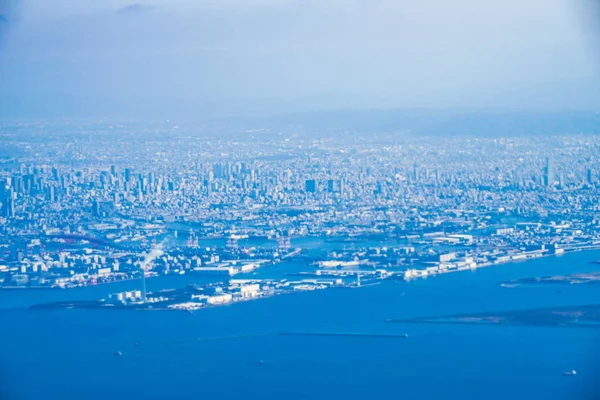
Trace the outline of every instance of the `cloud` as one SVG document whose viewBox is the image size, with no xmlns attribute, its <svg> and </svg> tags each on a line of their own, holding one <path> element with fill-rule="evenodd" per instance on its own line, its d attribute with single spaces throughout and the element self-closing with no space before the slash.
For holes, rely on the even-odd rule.
<svg viewBox="0 0 600 400">
<path fill-rule="evenodd" d="M 153 10 L 155 7 L 151 5 L 143 4 L 135 3 L 137 4 L 131 4 L 121 8 L 116 12 L 119 14 L 132 14 L 145 13 Z"/>
</svg>

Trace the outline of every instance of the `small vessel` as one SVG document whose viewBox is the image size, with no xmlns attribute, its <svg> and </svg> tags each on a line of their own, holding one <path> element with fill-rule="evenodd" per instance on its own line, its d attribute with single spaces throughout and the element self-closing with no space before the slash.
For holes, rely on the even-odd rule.
<svg viewBox="0 0 600 400">
<path fill-rule="evenodd" d="M 501 283 L 500 286 L 506 288 L 516 288 L 517 286 L 517 284 L 507 283 Z"/>
<path fill-rule="evenodd" d="M 575 376 L 577 374 L 576 370 L 570 370 L 572 371 L 567 371 L 563 373 L 563 376 Z"/>
<path fill-rule="evenodd" d="M 123 355 L 121 351 L 118 351 L 112 354 L 116 355 L 114 356 L 121 356 Z"/>
</svg>

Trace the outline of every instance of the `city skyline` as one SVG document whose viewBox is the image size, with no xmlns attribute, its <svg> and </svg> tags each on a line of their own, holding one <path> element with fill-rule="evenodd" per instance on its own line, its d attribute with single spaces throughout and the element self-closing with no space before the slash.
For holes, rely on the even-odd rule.
<svg viewBox="0 0 600 400">
<path fill-rule="evenodd" d="M 597 398 L 600 319 L 600 157 L 600 3 L 596 0 L 159 0 L 0 0 L 0 398 L 25 400 L 190 399 L 416 399 L 556 400 Z"/>
</svg>

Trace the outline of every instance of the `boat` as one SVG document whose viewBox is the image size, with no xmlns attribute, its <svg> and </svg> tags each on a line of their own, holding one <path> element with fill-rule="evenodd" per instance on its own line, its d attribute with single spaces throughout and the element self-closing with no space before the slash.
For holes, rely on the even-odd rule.
<svg viewBox="0 0 600 400">
<path fill-rule="evenodd" d="M 563 376 L 575 376 L 577 374 L 576 370 L 570 370 L 572 371 L 567 371 L 563 373 Z"/>
<path fill-rule="evenodd" d="M 121 351 L 118 351 L 112 354 L 116 355 L 114 356 L 121 356 L 123 355 Z"/>
</svg>

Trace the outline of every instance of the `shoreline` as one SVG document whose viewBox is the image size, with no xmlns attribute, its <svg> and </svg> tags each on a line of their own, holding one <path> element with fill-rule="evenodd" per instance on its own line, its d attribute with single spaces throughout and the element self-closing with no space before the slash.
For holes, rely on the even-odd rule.
<svg viewBox="0 0 600 400">
<path fill-rule="evenodd" d="M 104 285 L 108 285 L 121 282 L 128 282 L 137 280 L 141 280 L 141 277 L 137 278 L 128 278 L 122 279 L 106 282 L 98 282 L 94 284 L 88 284 L 84 285 L 67 287 L 53 286 L 0 286 L 0 291 L 4 290 L 11 291 L 41 290 L 69 290 L 76 289 L 85 288 Z M 161 276 L 159 275 L 145 277 L 147 279 L 154 278 Z"/>
<path fill-rule="evenodd" d="M 447 274 L 468 271 L 477 271 L 478 269 L 498 266 L 515 264 L 520 263 L 524 263 L 538 259 L 554 257 L 561 257 L 576 253 L 596 251 L 600 251 L 600 245 L 591 245 L 584 248 L 570 249 L 562 253 L 553 253 L 545 254 L 541 253 L 537 256 L 523 259 L 512 260 L 498 263 L 483 263 L 478 265 L 474 268 L 467 267 L 434 272 L 423 276 L 416 276 L 408 278 L 402 278 L 406 283 L 417 279 L 425 279 L 430 276 L 434 276 Z M 595 261 L 591 261 L 588 263 L 596 264 L 600 264 L 600 259 Z M 423 270 L 415 269 L 417 271 L 421 271 Z"/>
<path fill-rule="evenodd" d="M 40 309 L 75 308 L 79 309 L 84 308 L 123 310 L 158 311 L 185 311 L 189 313 L 207 308 L 213 308 L 231 305 L 241 302 L 249 301 L 250 299 L 242 301 L 234 301 L 228 304 L 210 305 L 205 305 L 197 307 L 185 308 L 176 308 L 165 306 L 150 307 L 141 305 L 119 306 L 114 307 L 105 305 L 99 300 L 89 302 L 71 301 L 43 303 L 30 306 L 29 308 Z M 490 264 L 485 266 L 498 266 L 514 264 L 518 262 L 525 262 L 534 260 L 538 258 L 546 258 L 554 256 L 560 256 L 591 251 L 600 250 L 600 246 L 595 248 L 577 249 L 572 250 L 567 253 L 555 254 L 545 254 L 533 258 L 522 260 L 518 260 L 497 264 Z M 365 282 L 360 286 L 353 286 L 348 284 L 338 287 L 324 288 L 318 290 L 326 290 L 335 288 L 352 289 L 377 285 L 387 280 L 392 281 L 394 276 L 390 278 L 376 279 L 375 281 Z M 53 289 L 59 289 L 61 288 L 41 287 L 3 287 L 8 291 L 15 290 L 17 291 L 30 289 L 35 291 Z M 305 292 L 303 291 L 285 291 L 277 293 L 273 293 L 267 296 L 261 296 L 251 300 L 258 300 L 274 297 L 286 294 Z M 464 270 L 451 270 L 428 275 L 423 277 L 424 278 L 455 272 L 460 272 Z M 134 281 L 141 278 L 132 278 L 116 281 L 99 283 L 98 285 L 129 281 Z M 416 278 L 410 279 L 403 279 L 407 284 Z M 168 275 L 155 275 L 150 278 L 154 278 Z M 473 269 L 469 268 L 470 271 L 475 271 L 480 268 Z M 89 286 L 81 286 L 78 288 L 85 288 Z M 591 261 L 586 262 L 591 263 Z"/>
</svg>

